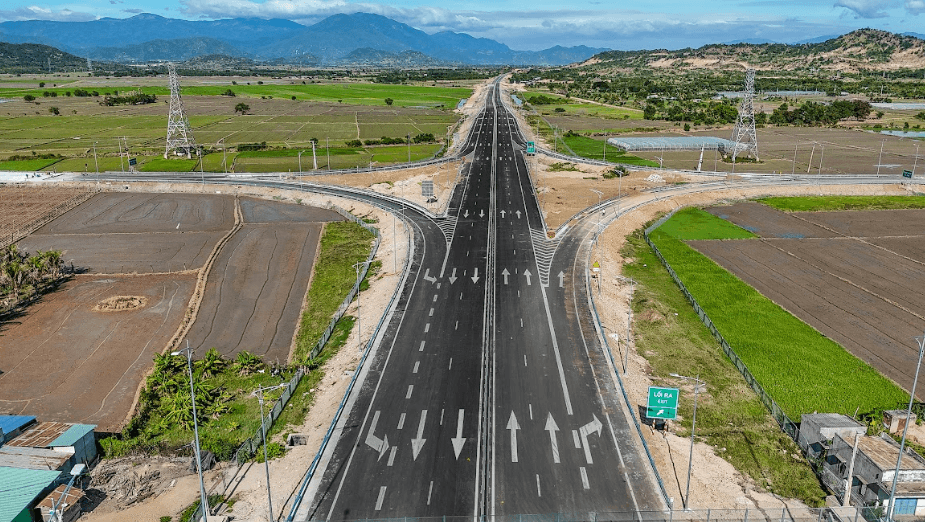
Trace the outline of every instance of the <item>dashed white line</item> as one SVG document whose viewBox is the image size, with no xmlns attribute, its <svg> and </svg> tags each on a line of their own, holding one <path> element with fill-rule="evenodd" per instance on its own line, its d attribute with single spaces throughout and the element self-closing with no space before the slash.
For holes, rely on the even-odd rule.
<svg viewBox="0 0 925 522">
<path fill-rule="evenodd" d="M 430 323 L 426 323 L 424 331 L 426 333 L 428 333 L 430 328 Z"/>
<path fill-rule="evenodd" d="M 580 472 L 583 486 L 586 490 L 590 489 L 590 486 L 586 469 L 585 467 L 580 467 Z"/>
<path fill-rule="evenodd" d="M 433 302 L 436 302 L 438 298 L 439 297 L 435 294 L 433 297 Z"/>
<path fill-rule="evenodd" d="M 404 421 L 405 423 L 406 413 L 404 413 L 404 412 L 400 414 L 399 423 L 398 421 L 397 429 L 399 430 L 403 429 Z"/>
<path fill-rule="evenodd" d="M 523 318 L 520 318 L 520 325 L 522 329 L 524 327 Z"/>
<path fill-rule="evenodd" d="M 426 341 L 423 341 L 422 339 L 419 350 L 421 352 L 423 352 L 425 345 Z"/>
<path fill-rule="evenodd" d="M 387 464 L 389 467 L 393 466 L 394 461 L 398 446 L 392 446 Z"/>
<path fill-rule="evenodd" d="M 542 497 L 540 483 L 540 478 L 538 474 L 536 474 L 536 479 L 537 493 L 538 497 Z"/>
<path fill-rule="evenodd" d="M 573 439 L 574 443 L 574 447 L 577 449 L 581 449 L 581 441 L 580 436 L 578 430 L 572 430 Z"/>
<path fill-rule="evenodd" d="M 377 511 L 381 510 L 382 505 L 383 503 L 384 497 L 387 487 L 385 486 L 381 486 L 380 489 L 378 497 L 376 502 L 375 509 Z"/>
<path fill-rule="evenodd" d="M 526 368 L 527 364 L 527 357 L 525 353 L 524 355 L 524 365 Z"/>
<path fill-rule="evenodd" d="M 431 318 L 434 314 L 434 308 L 431 308 L 429 311 L 429 316 L 431 316 Z"/>
<path fill-rule="evenodd" d="M 533 414 L 532 407 L 532 403 L 530 404 L 528 404 L 530 421 L 531 420 L 533 420 Z"/>
<path fill-rule="evenodd" d="M 409 385 L 406 396 L 406 399 L 410 399 L 412 395 L 413 389 L 413 385 Z"/>
<path fill-rule="evenodd" d="M 427 505 L 430 505 L 431 501 L 432 492 L 433 486 L 433 481 L 430 481 L 430 485 L 429 487 L 427 501 Z"/>
<path fill-rule="evenodd" d="M 454 330 L 458 330 L 458 323 L 460 322 L 456 321 L 455 324 Z"/>
<path fill-rule="evenodd" d="M 444 415 L 444 409 L 441 409 L 440 421 L 439 423 L 442 427 Z"/>
<path fill-rule="evenodd" d="M 414 374 L 418 373 L 420 362 L 421 361 L 416 361 L 414 366 L 413 371 Z"/>
<path fill-rule="evenodd" d="M 451 357 L 449 360 L 449 365 L 448 370 L 451 370 L 452 368 L 453 359 Z"/>
</svg>

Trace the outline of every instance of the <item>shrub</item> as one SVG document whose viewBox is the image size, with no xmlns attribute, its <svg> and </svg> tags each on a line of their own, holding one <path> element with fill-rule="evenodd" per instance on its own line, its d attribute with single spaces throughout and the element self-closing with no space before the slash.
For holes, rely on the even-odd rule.
<svg viewBox="0 0 925 522">
<path fill-rule="evenodd" d="M 32 102 L 36 99 L 34 95 L 28 94 L 24 96 L 24 101 L 28 102 Z"/>
<path fill-rule="evenodd" d="M 361 140 L 357 139 L 353 139 L 346 142 L 346 146 L 352 148 L 359 148 L 363 146 L 363 142 Z"/>
</svg>

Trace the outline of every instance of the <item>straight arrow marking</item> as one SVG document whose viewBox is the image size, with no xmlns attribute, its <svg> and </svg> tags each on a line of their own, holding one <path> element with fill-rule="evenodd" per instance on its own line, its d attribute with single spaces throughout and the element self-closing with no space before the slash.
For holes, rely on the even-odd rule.
<svg viewBox="0 0 925 522">
<path fill-rule="evenodd" d="M 451 276 L 448 278 L 451 285 L 452 284 L 457 280 L 456 274 L 456 270 L 458 270 L 454 267 L 452 270 Z"/>
<path fill-rule="evenodd" d="M 564 287 L 564 279 L 565 275 L 564 272 L 560 271 L 558 275 L 559 283 L 559 287 L 562 288 Z"/>
<path fill-rule="evenodd" d="M 553 458 L 555 463 L 560 463 L 560 457 L 556 432 L 560 430 L 550 412 L 549 414 L 544 429 L 549 433 Z"/>
<path fill-rule="evenodd" d="M 514 464 L 518 462 L 517 432 L 520 428 L 513 410 L 507 424 L 506 429 L 510 430 L 511 444 L 511 460 Z"/>
<path fill-rule="evenodd" d="M 456 438 L 451 439 L 454 450 L 455 455 L 457 460 L 458 460 L 466 440 L 462 435 L 464 418 L 464 409 L 460 409 L 458 413 L 457 429 Z"/>
<path fill-rule="evenodd" d="M 477 283 L 479 279 L 478 272 L 478 267 L 475 267 L 474 271 L 474 275 L 470 279 L 474 282 L 472 283 Z"/>
<path fill-rule="evenodd" d="M 532 275 L 529 269 L 525 269 L 523 274 L 526 277 L 527 285 L 530 286 L 532 285 L 531 280 Z"/>
<path fill-rule="evenodd" d="M 412 446 L 413 460 L 415 460 L 419 454 L 423 446 L 426 441 L 423 437 L 427 413 L 427 410 L 422 410 L 421 416 L 416 438 L 412 440 Z"/>
<path fill-rule="evenodd" d="M 508 285 L 508 278 L 510 274 L 510 273 L 506 268 L 502 270 L 502 275 L 504 279 L 504 285 Z"/>
</svg>

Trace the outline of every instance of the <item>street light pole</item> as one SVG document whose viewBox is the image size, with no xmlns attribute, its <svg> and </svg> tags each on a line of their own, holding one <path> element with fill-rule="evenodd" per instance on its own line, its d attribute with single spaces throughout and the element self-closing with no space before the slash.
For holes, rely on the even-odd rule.
<svg viewBox="0 0 925 522">
<path fill-rule="evenodd" d="M 360 301 L 361 283 L 359 271 L 359 267 L 362 265 L 369 265 L 370 261 L 363 261 L 353 264 L 356 271 L 357 289 L 357 326 L 358 348 L 362 353 L 362 331 L 360 307 Z"/>
<path fill-rule="evenodd" d="M 266 426 L 265 422 L 266 418 L 263 407 L 264 405 L 264 393 L 285 386 L 284 384 L 268 387 L 258 386 L 258 389 L 253 392 L 257 397 L 260 406 L 261 416 L 261 424 L 266 478 L 268 499 L 269 521 L 275 520 L 273 516 L 272 498 L 271 491 L 268 461 Z"/>
<path fill-rule="evenodd" d="M 99 174 L 99 170 L 96 147 L 97 143 L 98 142 L 94 142 L 93 150 L 94 154 L 94 158 L 96 169 L 97 174 Z"/>
<path fill-rule="evenodd" d="M 304 151 L 299 151 L 298 154 L 298 162 L 300 176 L 302 173 L 301 156 Z"/>
<path fill-rule="evenodd" d="M 912 175 L 914 176 L 917 165 L 917 161 L 919 157 L 919 145 L 920 144 L 916 143 L 916 152 L 914 164 L 912 171 Z"/>
<path fill-rule="evenodd" d="M 684 509 L 689 509 L 689 500 L 692 466 L 692 462 L 696 424 L 696 419 L 699 388 L 701 384 L 705 385 L 705 382 L 699 379 L 699 374 L 695 377 L 689 377 L 680 375 L 675 373 L 670 373 L 672 377 L 680 378 L 686 380 L 691 380 L 695 381 L 694 390 L 694 406 L 692 420 L 692 427 L 690 444 L 689 461 L 687 476 L 686 493 L 685 493 L 683 505 Z"/>
<path fill-rule="evenodd" d="M 209 507 L 204 485 L 202 467 L 198 430 L 198 425 L 195 400 L 195 393 L 193 381 L 192 361 L 192 351 L 187 340 L 185 349 L 178 351 L 170 352 L 174 356 L 179 355 L 185 352 L 187 357 L 190 380 L 190 384 L 194 429 L 194 442 L 195 456 L 199 478 L 200 494 L 200 499 L 203 516 L 203 522 L 207 522 Z"/>
<path fill-rule="evenodd" d="M 905 445 L 907 432 L 911 415 L 911 410 L 922 360 L 925 349 L 925 334 L 914 338 L 919 343 L 919 353 L 917 365 L 912 388 L 910 394 L 910 399 L 908 404 L 903 432 L 896 466 L 891 487 L 889 501 L 889 507 L 886 519 L 892 522 L 894 513 L 895 495 L 899 474 L 901 467 L 901 463 Z"/>
<path fill-rule="evenodd" d="M 879 176 L 882 163 L 882 157 L 885 140 L 883 140 L 882 139 L 880 152 L 877 167 L 877 176 Z"/>
</svg>

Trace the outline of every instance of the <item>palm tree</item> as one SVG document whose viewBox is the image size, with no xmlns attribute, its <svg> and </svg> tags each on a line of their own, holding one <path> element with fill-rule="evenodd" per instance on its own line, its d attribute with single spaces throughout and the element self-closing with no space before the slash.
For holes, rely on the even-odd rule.
<svg viewBox="0 0 925 522">
<path fill-rule="evenodd" d="M 62 261 L 63 252 L 58 250 L 50 250 L 43 253 L 46 260 L 48 269 L 50 270 L 53 280 L 57 280 L 60 274 Z"/>
<path fill-rule="evenodd" d="M 24 272 L 22 263 L 18 260 L 13 261 L 8 261 L 2 266 L 5 277 L 9 282 L 12 288 L 14 302 L 19 302 L 19 291 Z"/>
</svg>

